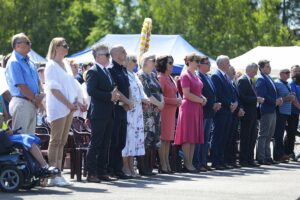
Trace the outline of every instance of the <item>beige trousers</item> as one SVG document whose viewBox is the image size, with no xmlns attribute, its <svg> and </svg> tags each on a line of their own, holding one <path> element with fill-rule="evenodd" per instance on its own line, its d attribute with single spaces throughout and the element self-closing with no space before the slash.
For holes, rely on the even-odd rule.
<svg viewBox="0 0 300 200">
<path fill-rule="evenodd" d="M 21 127 L 23 128 L 17 132 L 24 134 L 31 134 L 35 133 L 36 123 L 36 108 L 34 104 L 28 100 L 16 97 L 13 97 L 10 102 L 9 105 L 9 110 L 10 114 L 12 117 L 12 129 L 14 130 L 18 129 Z"/>
<path fill-rule="evenodd" d="M 62 163 L 64 150 L 64 147 L 67 141 L 72 121 L 73 117 L 73 112 L 70 112 L 68 115 L 62 118 L 55 120 L 50 123 L 51 130 L 50 139 L 48 150 L 48 160 L 50 165 L 59 168 L 61 171 L 62 167 Z"/>
</svg>

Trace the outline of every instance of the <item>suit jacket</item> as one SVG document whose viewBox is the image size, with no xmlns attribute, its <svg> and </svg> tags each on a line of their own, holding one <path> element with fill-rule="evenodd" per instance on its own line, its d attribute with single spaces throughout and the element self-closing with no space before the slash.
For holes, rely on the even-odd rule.
<svg viewBox="0 0 300 200">
<path fill-rule="evenodd" d="M 200 78 L 203 84 L 202 95 L 206 97 L 207 98 L 207 102 L 205 106 L 204 107 L 204 118 L 213 118 L 215 111 L 214 113 L 213 106 L 215 102 L 216 104 L 216 100 L 217 98 L 215 92 L 215 88 L 211 80 L 211 84 L 209 84 L 207 79 L 210 79 L 210 77 L 204 75 L 203 73 L 199 72 L 198 75 Z M 212 83 L 212 87 L 211 85 Z"/>
<path fill-rule="evenodd" d="M 238 86 L 237 84 L 239 94 L 239 98 L 242 105 L 246 113 L 252 112 L 251 111 L 256 114 L 257 98 L 255 91 L 246 75 L 243 75 L 238 81 Z"/>
<path fill-rule="evenodd" d="M 263 103 L 260 106 L 260 111 L 262 115 L 268 113 L 273 113 L 276 109 L 276 100 L 278 97 L 277 93 L 276 88 L 274 90 L 274 88 L 268 77 L 264 74 L 262 74 L 257 78 L 256 82 L 256 86 L 257 96 L 263 97 L 265 99 Z M 275 84 L 273 80 L 270 80 L 274 83 L 274 87 L 275 85 Z"/>
<path fill-rule="evenodd" d="M 221 110 L 225 110 L 230 111 L 230 109 L 231 103 L 235 102 L 232 85 L 229 83 L 228 82 L 223 75 L 220 70 L 217 70 L 212 76 L 211 78 L 216 90 L 216 94 L 215 92 L 217 98 L 216 101 L 222 103 L 222 105 Z"/>
<path fill-rule="evenodd" d="M 238 102 L 238 105 L 235 111 L 234 110 L 234 115 L 237 116 L 238 116 L 238 111 L 239 113 L 240 108 L 244 108 L 242 103 L 240 99 L 240 96 L 236 82 L 232 82 L 233 96 L 233 102 Z"/>
<path fill-rule="evenodd" d="M 109 78 L 101 68 L 96 64 L 87 72 L 87 91 L 88 93 L 91 97 L 91 101 L 90 106 L 88 112 L 88 118 L 91 119 L 109 119 L 113 117 L 114 115 L 114 102 L 111 101 L 111 97 L 112 97 L 111 93 L 114 88 L 114 84 L 111 82 Z"/>
</svg>

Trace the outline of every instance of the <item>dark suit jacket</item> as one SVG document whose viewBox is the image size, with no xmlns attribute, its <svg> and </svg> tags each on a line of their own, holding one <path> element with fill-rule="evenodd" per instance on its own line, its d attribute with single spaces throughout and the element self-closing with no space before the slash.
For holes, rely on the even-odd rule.
<svg viewBox="0 0 300 200">
<path fill-rule="evenodd" d="M 276 88 L 274 90 L 274 88 L 266 75 L 262 74 L 257 78 L 256 82 L 256 86 L 257 96 L 263 97 L 265 99 L 263 104 L 261 104 L 260 109 L 261 114 L 272 113 L 276 110 L 276 99 L 278 98 Z M 273 81 L 274 85 L 276 84 Z"/>
<path fill-rule="evenodd" d="M 209 84 L 207 79 L 210 79 L 210 77 L 206 76 L 200 72 L 198 74 L 203 84 L 202 95 L 206 97 L 207 98 L 207 102 L 205 106 L 204 107 L 204 118 L 213 118 L 215 111 L 214 113 L 213 106 L 215 102 L 216 104 L 216 98 L 217 100 L 215 93 L 215 88 L 212 88 L 210 84 Z M 211 82 L 213 85 L 212 81 Z"/>
<path fill-rule="evenodd" d="M 239 98 L 242 105 L 246 113 L 248 113 L 252 111 L 252 113 L 256 113 L 257 99 L 257 97 L 255 93 L 254 88 L 253 89 L 249 80 L 246 75 L 243 75 L 238 81 L 238 86 Z"/>
<path fill-rule="evenodd" d="M 217 70 L 211 77 L 213 83 L 216 89 L 216 92 L 217 102 L 221 102 L 222 104 L 221 110 L 227 109 L 226 110 L 230 111 L 230 109 L 231 103 L 235 102 L 232 85 L 227 82 L 220 70 Z"/>
<path fill-rule="evenodd" d="M 114 116 L 114 104 L 111 100 L 112 95 L 111 94 L 112 90 L 114 89 L 113 84 L 109 79 L 109 78 L 99 66 L 95 64 L 87 73 L 87 91 L 88 93 L 91 97 L 91 101 L 90 106 L 88 112 L 88 118 L 91 119 L 109 119 Z"/>
</svg>

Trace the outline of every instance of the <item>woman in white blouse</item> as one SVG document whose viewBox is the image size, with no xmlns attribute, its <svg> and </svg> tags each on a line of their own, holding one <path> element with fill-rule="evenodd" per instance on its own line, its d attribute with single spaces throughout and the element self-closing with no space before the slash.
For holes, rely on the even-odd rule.
<svg viewBox="0 0 300 200">
<path fill-rule="evenodd" d="M 51 129 L 50 139 L 48 151 L 48 156 L 49 164 L 60 169 L 62 168 L 63 153 L 64 147 L 67 141 L 69 131 L 73 117 L 73 112 L 78 108 L 78 93 L 76 81 L 72 75 L 67 72 L 66 67 L 69 64 L 63 59 L 68 53 L 69 47 L 64 38 L 54 38 L 50 43 L 47 57 L 48 61 L 46 65 L 45 72 L 46 100 L 46 105 L 47 119 L 50 123 Z M 64 179 L 61 175 L 48 179 L 48 186 L 66 186 L 71 184 Z"/>
</svg>

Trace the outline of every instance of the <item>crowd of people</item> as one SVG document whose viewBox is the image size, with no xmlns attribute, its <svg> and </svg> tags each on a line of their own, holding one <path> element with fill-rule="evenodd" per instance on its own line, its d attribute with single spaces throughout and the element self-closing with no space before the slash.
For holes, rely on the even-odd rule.
<svg viewBox="0 0 300 200">
<path fill-rule="evenodd" d="M 270 76 L 271 70 L 270 61 L 264 60 L 247 65 L 245 74 L 238 77 L 234 67 L 232 67 L 228 56 L 221 55 L 216 58 L 217 70 L 210 75 L 210 62 L 208 57 L 191 53 L 185 56 L 184 61 L 186 66 L 179 76 L 172 76 L 174 58 L 170 55 L 157 56 L 149 52 L 144 53 L 138 59 L 136 55 L 128 55 L 124 47 L 120 45 L 110 47 L 104 44 L 96 44 L 92 50 L 94 62 L 80 64 L 65 58 L 68 54 L 69 46 L 64 38 L 58 37 L 53 39 L 49 46 L 46 66 L 36 67 L 28 56 L 31 46 L 30 40 L 24 33 L 13 35 L 12 42 L 13 53 L 4 58 L 3 66 L 6 70 L 6 80 L 9 87 L 11 101 L 3 95 L 5 102 L 1 109 L 12 117 L 12 130 L 22 127 L 21 134 L 35 133 L 38 115 L 45 115 L 51 131 L 48 152 L 49 165 L 42 161 L 43 165 L 53 166 L 61 170 L 62 166 L 64 147 L 67 141 L 73 117 L 78 116 L 84 118 L 86 123 L 91 129 L 90 141 L 86 155 L 87 181 L 97 183 L 101 182 L 155 175 L 154 166 L 159 163 L 158 172 L 165 174 L 176 173 L 170 164 L 170 153 L 171 143 L 180 146 L 183 153 L 183 161 L 182 172 L 195 173 L 244 167 L 256 167 L 287 162 L 291 159 L 297 160 L 294 151 L 295 136 L 297 133 L 300 109 L 300 65 L 282 69 L 279 74 L 279 78 L 274 81 Z M 60 174 L 48 180 L 48 186 L 67 186 L 71 184 Z M 274 138 L 273 156 L 271 149 L 272 138 Z M 136 157 L 138 173 L 134 161 Z M 140 70 L 134 72 L 137 65 Z M 37 145 L 32 141 L 34 149 Z M 255 78 L 259 70 L 260 74 Z"/>
</svg>

